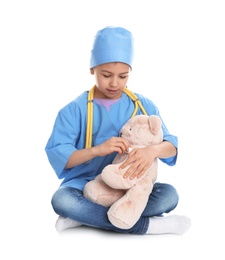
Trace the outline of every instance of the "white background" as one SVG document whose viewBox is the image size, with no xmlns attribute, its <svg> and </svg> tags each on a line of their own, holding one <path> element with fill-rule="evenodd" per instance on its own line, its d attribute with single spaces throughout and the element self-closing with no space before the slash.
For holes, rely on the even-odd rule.
<svg viewBox="0 0 225 260">
<path fill-rule="evenodd" d="M 216 259 L 224 259 L 223 239 L 224 231 L 224 138 L 225 34 L 225 10 L 223 1 L 173 1 L 117 1 L 104 1 L 100 0 L 88 1 L 41 1 L 18 1 L 2 0 L 0 4 L 0 55 L 1 181 L 0 197 L 1 219 L 1 242 L 0 259 L 75 259 L 79 258 L 118 259 L 140 258 L 147 259 L 190 259 L 190 257 Z M 180 195 L 180 202 L 173 214 L 185 214 L 192 218 L 192 227 L 185 235 L 141 236 L 123 235 L 85 228 L 78 228 L 58 235 L 54 227 L 56 216 L 51 207 L 50 201 L 53 193 L 60 183 L 48 162 L 44 148 L 51 131 L 58 110 L 82 92 L 91 88 L 95 79 L 90 75 L 88 67 L 93 38 L 96 31 L 108 25 L 125 27 L 133 33 L 135 40 L 135 63 L 128 87 L 147 96 L 156 103 L 170 131 L 179 137 L 179 155 L 177 165 L 171 168 L 160 164 L 159 171 L 159 180 L 174 184 Z"/>
</svg>

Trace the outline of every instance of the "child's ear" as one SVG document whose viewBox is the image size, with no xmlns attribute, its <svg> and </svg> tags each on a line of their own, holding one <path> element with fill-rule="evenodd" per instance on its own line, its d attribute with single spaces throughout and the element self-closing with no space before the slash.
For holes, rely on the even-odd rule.
<svg viewBox="0 0 225 260">
<path fill-rule="evenodd" d="M 94 69 L 92 67 L 90 70 L 91 75 L 94 75 Z"/>
</svg>

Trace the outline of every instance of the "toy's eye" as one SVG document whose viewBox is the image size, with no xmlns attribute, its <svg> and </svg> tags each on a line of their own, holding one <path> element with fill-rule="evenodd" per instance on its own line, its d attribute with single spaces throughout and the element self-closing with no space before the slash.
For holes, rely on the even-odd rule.
<svg viewBox="0 0 225 260">
<path fill-rule="evenodd" d="M 132 129 L 133 128 L 128 129 L 131 131 Z"/>
</svg>

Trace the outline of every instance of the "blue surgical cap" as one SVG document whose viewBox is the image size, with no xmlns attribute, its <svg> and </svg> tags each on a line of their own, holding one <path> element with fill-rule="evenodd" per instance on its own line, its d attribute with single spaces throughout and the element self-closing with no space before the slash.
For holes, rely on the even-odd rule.
<svg viewBox="0 0 225 260">
<path fill-rule="evenodd" d="M 99 65 L 111 62 L 122 62 L 128 64 L 132 68 L 133 54 L 133 37 L 131 33 L 127 30 L 121 27 L 116 27 L 108 26 L 98 31 L 95 37 L 91 53 L 90 68 L 95 67 Z"/>
</svg>

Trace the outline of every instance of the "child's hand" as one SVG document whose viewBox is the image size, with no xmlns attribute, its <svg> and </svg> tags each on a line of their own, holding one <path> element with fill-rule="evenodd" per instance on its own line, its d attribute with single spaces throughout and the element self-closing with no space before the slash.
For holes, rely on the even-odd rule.
<svg viewBox="0 0 225 260">
<path fill-rule="evenodd" d="M 126 139 L 119 137 L 113 137 L 111 138 L 99 145 L 95 147 L 95 148 L 97 152 L 98 156 L 104 156 L 110 154 L 114 152 L 118 152 L 120 154 L 124 153 L 129 151 L 129 143 Z"/>
<path fill-rule="evenodd" d="M 131 180 L 135 178 L 135 177 L 140 178 L 152 164 L 154 160 L 156 157 L 155 156 L 154 149 L 151 148 L 154 146 L 148 146 L 150 147 L 140 148 L 136 148 L 132 150 L 129 154 L 127 159 L 120 167 L 120 169 L 123 169 L 129 165 L 131 165 L 130 166 L 123 176 L 124 178 L 128 178 L 128 176 Z"/>
</svg>

